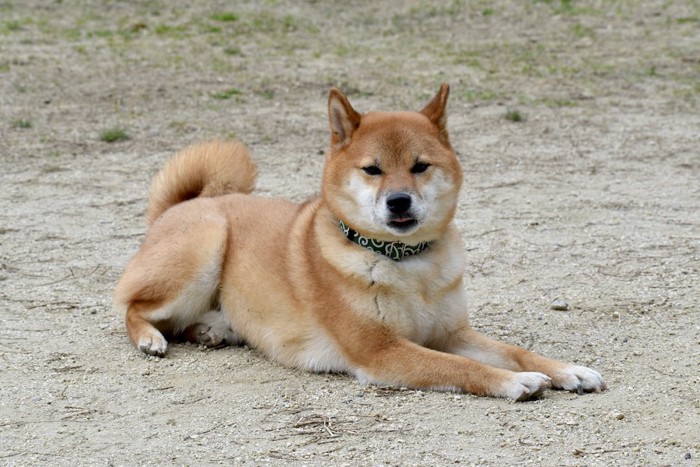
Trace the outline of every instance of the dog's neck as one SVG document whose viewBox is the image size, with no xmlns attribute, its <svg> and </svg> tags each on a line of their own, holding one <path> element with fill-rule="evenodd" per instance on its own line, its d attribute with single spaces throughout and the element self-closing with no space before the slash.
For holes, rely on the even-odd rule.
<svg viewBox="0 0 700 467">
<path fill-rule="evenodd" d="M 343 221 L 339 221 L 339 225 L 345 236 L 351 241 L 369 250 L 383 255 L 395 261 L 400 261 L 406 257 L 416 255 L 422 252 L 429 247 L 433 242 L 429 241 L 422 242 L 415 245 L 411 245 L 398 241 L 385 241 L 369 238 L 362 235 L 348 226 Z"/>
</svg>

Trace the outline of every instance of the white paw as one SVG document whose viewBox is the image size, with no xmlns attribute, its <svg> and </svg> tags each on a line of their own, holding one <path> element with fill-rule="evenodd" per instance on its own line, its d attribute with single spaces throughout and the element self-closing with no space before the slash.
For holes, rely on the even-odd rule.
<svg viewBox="0 0 700 467">
<path fill-rule="evenodd" d="M 203 314 L 198 322 L 193 324 L 186 329 L 185 333 L 187 340 L 209 347 L 216 347 L 227 344 L 234 345 L 240 342 L 240 337 L 231 329 L 228 317 L 224 312 L 218 311 L 211 311 Z"/>
<path fill-rule="evenodd" d="M 604 391 L 607 387 L 603 377 L 596 371 L 586 367 L 574 365 L 568 365 L 563 369 L 552 376 L 552 384 L 554 388 L 575 392 L 582 394 L 586 392 L 599 392 Z"/>
<path fill-rule="evenodd" d="M 218 332 L 218 330 L 213 328 L 205 323 L 198 323 L 192 326 L 191 332 L 192 342 L 209 347 L 217 347 L 226 343 L 226 338 L 224 334 Z"/>
<path fill-rule="evenodd" d="M 149 355 L 161 357 L 165 356 L 167 349 L 167 341 L 157 330 L 147 335 L 141 336 L 139 339 L 138 348 L 143 352 Z"/>
<path fill-rule="evenodd" d="M 518 401 L 523 401 L 537 397 L 546 389 L 551 387 L 551 378 L 543 373 L 533 372 L 514 372 L 512 376 L 505 384 L 504 391 L 505 397 Z"/>
</svg>

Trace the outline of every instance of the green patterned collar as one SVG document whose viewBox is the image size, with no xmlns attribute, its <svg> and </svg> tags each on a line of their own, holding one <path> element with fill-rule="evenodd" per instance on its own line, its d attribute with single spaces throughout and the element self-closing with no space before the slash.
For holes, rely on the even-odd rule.
<svg viewBox="0 0 700 467">
<path fill-rule="evenodd" d="M 433 242 L 427 241 L 414 245 L 410 245 L 397 241 L 392 242 L 388 241 L 384 241 L 368 238 L 360 234 L 339 220 L 339 226 L 347 238 L 353 242 L 369 250 L 383 255 L 395 261 L 400 261 L 406 257 L 419 254 L 430 246 Z"/>
</svg>

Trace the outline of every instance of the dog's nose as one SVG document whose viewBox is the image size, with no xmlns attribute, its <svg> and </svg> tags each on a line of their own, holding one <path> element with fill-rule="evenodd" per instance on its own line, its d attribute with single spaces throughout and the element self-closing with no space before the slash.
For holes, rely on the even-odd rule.
<svg viewBox="0 0 700 467">
<path fill-rule="evenodd" d="M 386 200 L 387 207 L 391 213 L 396 214 L 400 214 L 404 213 L 410 209 L 411 205 L 411 198 L 408 194 L 402 193 L 395 193 L 388 196 Z"/>
</svg>

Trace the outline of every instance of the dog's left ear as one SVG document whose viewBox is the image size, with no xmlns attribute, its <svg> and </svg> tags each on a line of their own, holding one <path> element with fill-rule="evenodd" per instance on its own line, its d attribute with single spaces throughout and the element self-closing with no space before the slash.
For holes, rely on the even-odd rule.
<svg viewBox="0 0 700 467">
<path fill-rule="evenodd" d="M 420 112 L 428 118 L 438 130 L 440 140 L 445 144 L 449 144 L 449 139 L 447 129 L 447 118 L 446 107 L 449 94 L 449 84 L 443 83 L 438 92 L 433 98 Z"/>
<path fill-rule="evenodd" d="M 332 88 L 329 93 L 328 109 L 331 134 L 331 146 L 343 146 L 349 143 L 354 132 L 358 128 L 360 124 L 361 115 L 353 109 L 347 98 L 341 91 L 336 88 Z"/>
</svg>

